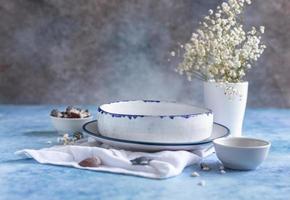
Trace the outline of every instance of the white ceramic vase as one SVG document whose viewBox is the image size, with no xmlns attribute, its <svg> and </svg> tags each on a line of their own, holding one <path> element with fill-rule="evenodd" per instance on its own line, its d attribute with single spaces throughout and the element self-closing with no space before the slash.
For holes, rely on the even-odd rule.
<svg viewBox="0 0 290 200">
<path fill-rule="evenodd" d="M 206 81 L 208 82 L 204 82 L 204 100 L 205 106 L 213 111 L 214 121 L 223 125 L 227 126 L 231 132 L 231 136 L 236 137 L 242 136 L 242 129 L 244 116 L 246 107 L 248 88 L 248 82 L 230 83 L 219 83 L 211 81 Z"/>
</svg>

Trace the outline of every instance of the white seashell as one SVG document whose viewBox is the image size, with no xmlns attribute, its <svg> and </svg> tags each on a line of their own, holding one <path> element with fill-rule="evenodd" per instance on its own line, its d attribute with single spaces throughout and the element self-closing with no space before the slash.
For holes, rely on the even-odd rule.
<svg viewBox="0 0 290 200">
<path fill-rule="evenodd" d="M 200 173 L 194 172 L 190 175 L 193 177 L 199 177 L 200 175 L 198 174 Z"/>
</svg>

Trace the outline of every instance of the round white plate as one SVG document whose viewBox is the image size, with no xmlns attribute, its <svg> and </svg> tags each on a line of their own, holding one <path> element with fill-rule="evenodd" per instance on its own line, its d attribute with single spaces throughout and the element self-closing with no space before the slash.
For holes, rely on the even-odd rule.
<svg viewBox="0 0 290 200">
<path fill-rule="evenodd" d="M 95 120 L 85 124 L 83 127 L 84 131 L 88 133 L 91 137 L 95 138 L 96 140 L 105 144 L 119 148 L 130 150 L 149 151 L 173 150 L 194 150 L 203 149 L 207 147 L 212 145 L 212 141 L 215 139 L 224 137 L 229 136 L 230 132 L 228 128 L 220 124 L 214 123 L 213 128 L 211 135 L 208 139 L 200 141 L 201 142 L 187 143 L 159 143 L 147 142 L 127 140 L 108 137 L 106 136 L 102 136 L 98 131 L 97 124 L 97 120 Z"/>
</svg>

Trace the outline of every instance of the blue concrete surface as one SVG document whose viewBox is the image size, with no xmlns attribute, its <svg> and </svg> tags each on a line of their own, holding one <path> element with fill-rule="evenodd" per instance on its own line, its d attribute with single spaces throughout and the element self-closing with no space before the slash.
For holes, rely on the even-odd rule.
<svg viewBox="0 0 290 200">
<path fill-rule="evenodd" d="M 198 166 L 189 166 L 180 176 L 165 180 L 154 180 L 130 176 L 88 171 L 65 167 L 38 164 L 33 159 L 21 159 L 13 153 L 24 148 L 41 148 L 50 146 L 47 141 L 56 142 L 57 135 L 53 130 L 48 114 L 54 106 L 0 106 L 0 200 L 15 200 L 19 199 L 32 200 L 46 199 L 50 200 L 59 199 L 131 199 L 206 199 L 210 200 L 221 199 L 245 199 L 258 200 L 289 199 L 290 193 L 290 110 L 266 109 L 247 109 L 244 127 L 244 135 L 262 138 L 273 142 L 268 159 L 257 170 L 244 172 L 226 170 L 227 174 L 220 174 L 217 167 L 217 161 L 215 155 L 206 159 L 213 169 L 208 172 L 201 172 Z M 196 178 L 189 176 L 193 171 L 197 171 L 202 175 Z M 201 180 L 205 180 L 207 186 L 201 187 L 196 184 Z M 97 106 L 88 106 L 92 110 L 97 111 Z"/>
</svg>

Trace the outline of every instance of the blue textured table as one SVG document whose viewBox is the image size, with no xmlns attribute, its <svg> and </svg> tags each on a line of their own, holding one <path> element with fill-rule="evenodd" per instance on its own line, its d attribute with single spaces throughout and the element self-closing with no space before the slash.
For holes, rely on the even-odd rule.
<svg viewBox="0 0 290 200">
<path fill-rule="evenodd" d="M 215 154 L 206 160 L 213 169 L 208 172 L 201 172 L 198 166 L 192 166 L 185 169 L 184 173 L 177 177 L 165 180 L 152 180 L 143 178 L 82 170 L 71 168 L 39 164 L 30 159 L 21 159 L 14 155 L 15 151 L 25 148 L 38 148 L 47 147 L 54 144 L 47 144 L 47 140 L 56 143 L 57 134 L 53 130 L 48 114 L 53 106 L 0 106 L 0 199 L 9 199 L 13 200 L 22 199 L 28 200 L 33 199 L 37 200 L 44 199 L 52 200 L 57 199 L 139 199 L 207 199 L 211 200 L 218 199 L 272 199 L 290 199 L 290 110 L 262 109 L 247 110 L 244 128 L 244 135 L 262 138 L 272 141 L 272 146 L 267 161 L 255 171 L 242 172 L 227 170 L 227 174 L 220 174 L 217 167 Z M 198 171 L 202 177 L 190 177 L 192 171 Z M 207 186 L 201 187 L 196 184 L 201 180 L 205 180 Z M 90 106 L 91 111 L 97 109 Z"/>
</svg>

